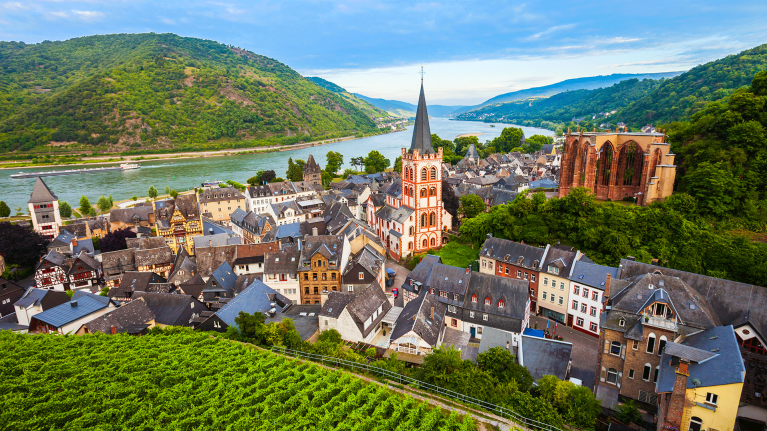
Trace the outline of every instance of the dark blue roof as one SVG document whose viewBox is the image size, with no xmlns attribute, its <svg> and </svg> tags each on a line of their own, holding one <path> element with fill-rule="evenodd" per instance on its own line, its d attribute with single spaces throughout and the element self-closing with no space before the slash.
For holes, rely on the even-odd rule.
<svg viewBox="0 0 767 431">
<path fill-rule="evenodd" d="M 544 334 L 544 332 L 545 331 L 536 329 L 530 328 L 525 328 L 523 332 L 524 335 L 528 335 L 529 336 L 543 338 Z"/>
<path fill-rule="evenodd" d="M 292 223 L 278 226 L 276 236 L 275 234 L 275 239 L 278 239 L 290 237 L 297 238 L 301 238 L 302 236 L 300 232 L 300 223 L 296 222 L 297 223 Z"/>
<path fill-rule="evenodd" d="M 237 276 L 231 267 L 227 262 L 223 262 L 211 275 L 211 278 L 215 280 L 221 289 L 215 289 L 206 287 L 203 291 L 214 290 L 225 290 L 231 293 L 233 292 L 236 284 Z"/>
<path fill-rule="evenodd" d="M 607 273 L 614 279 L 618 279 L 618 268 L 594 264 L 580 260 L 575 263 L 571 278 L 570 278 L 573 282 L 604 290 Z"/>
<path fill-rule="evenodd" d="M 532 181 L 528 184 L 530 189 L 543 188 L 557 188 L 559 184 L 554 181 L 547 179 L 542 179 L 544 180 Z"/>
<path fill-rule="evenodd" d="M 28 308 L 29 306 L 34 304 L 43 299 L 44 295 L 50 290 L 43 289 L 39 289 L 30 287 L 26 290 L 25 294 L 13 305 L 24 308 Z"/>
<path fill-rule="evenodd" d="M 698 387 L 706 387 L 724 385 L 744 382 L 745 367 L 734 331 L 733 326 L 719 326 L 690 336 L 681 344 L 694 348 L 706 353 L 714 352 L 716 355 L 699 363 L 691 362 L 688 368 L 687 389 L 693 389 L 699 380 Z M 656 390 L 657 393 L 672 392 L 676 376 L 675 367 L 670 365 L 671 355 L 664 352 L 661 362 Z M 696 379 L 695 384 L 692 379 Z"/>
<path fill-rule="evenodd" d="M 252 314 L 269 311 L 273 301 L 276 305 L 275 307 L 277 312 L 281 312 L 286 304 L 290 302 L 288 299 L 281 295 L 261 281 L 256 279 L 253 283 L 232 299 L 215 314 L 229 326 L 236 326 L 235 319 L 241 311 Z"/>
<path fill-rule="evenodd" d="M 82 291 L 76 291 L 71 301 L 65 303 L 45 311 L 34 316 L 34 318 L 55 327 L 61 327 L 91 314 L 105 308 L 109 305 L 110 298 Z"/>
</svg>

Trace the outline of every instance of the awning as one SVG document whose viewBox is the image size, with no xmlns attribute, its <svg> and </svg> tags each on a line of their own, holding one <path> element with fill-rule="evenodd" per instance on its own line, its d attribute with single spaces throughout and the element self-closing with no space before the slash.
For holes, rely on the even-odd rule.
<svg viewBox="0 0 767 431">
<path fill-rule="evenodd" d="M 393 326 L 403 310 L 403 307 L 401 307 L 393 306 L 387 313 L 382 320 L 382 322 Z"/>
</svg>

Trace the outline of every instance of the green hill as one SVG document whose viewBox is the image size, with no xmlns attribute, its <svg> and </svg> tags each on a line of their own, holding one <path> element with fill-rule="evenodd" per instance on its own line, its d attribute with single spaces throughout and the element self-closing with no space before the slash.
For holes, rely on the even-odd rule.
<svg viewBox="0 0 767 431">
<path fill-rule="evenodd" d="M 319 86 L 337 94 L 372 118 L 379 118 L 388 117 L 392 114 L 380 109 L 367 101 L 354 94 L 350 93 L 345 89 L 336 84 L 319 77 L 309 77 L 307 78 Z"/>
<path fill-rule="evenodd" d="M 458 119 L 502 122 L 553 129 L 577 124 L 589 128 L 605 122 L 614 125 L 621 121 L 636 129 L 648 124 L 662 124 L 687 118 L 699 111 L 711 101 L 723 100 L 739 88 L 747 86 L 758 72 L 767 69 L 767 44 L 699 66 L 672 78 L 656 80 L 646 79 L 642 80 L 632 79 L 623 81 L 606 88 L 570 91 L 543 98 L 533 98 L 484 106 L 459 115 Z M 618 111 L 606 117 L 599 113 Z"/>
<path fill-rule="evenodd" d="M 0 42 L 0 152 L 35 152 L 49 145 L 59 151 L 92 152 L 148 151 L 259 145 L 270 143 L 289 143 L 377 131 L 375 124 L 369 116 L 345 98 L 319 86 L 278 61 L 230 46 L 207 40 L 149 33 L 90 36 L 59 42 L 44 42 L 32 45 L 13 42 Z"/>
<path fill-rule="evenodd" d="M 460 430 L 473 431 L 478 428 L 471 418 L 461 417 L 376 384 L 367 382 L 346 372 L 330 370 L 314 364 L 292 360 L 248 346 L 181 329 L 169 329 L 170 335 L 149 335 L 138 337 L 123 335 L 94 335 L 72 336 L 14 334 L 9 331 L 0 331 L 1 388 L 0 399 L 5 407 L 0 412 L 3 429 L 24 430 L 57 429 L 225 430 L 288 429 L 294 430 L 361 429 L 393 430 L 397 429 Z"/>
</svg>

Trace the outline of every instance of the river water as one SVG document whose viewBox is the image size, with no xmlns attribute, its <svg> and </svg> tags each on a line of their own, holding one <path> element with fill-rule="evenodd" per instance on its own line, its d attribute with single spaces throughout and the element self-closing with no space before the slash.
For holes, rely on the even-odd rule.
<svg viewBox="0 0 767 431">
<path fill-rule="evenodd" d="M 310 152 L 320 165 L 324 166 L 326 153 L 330 151 L 340 152 L 344 157 L 344 164 L 341 169 L 351 168 L 349 162 L 351 158 L 367 155 L 371 150 L 377 150 L 393 162 L 401 153 L 401 148 L 409 147 L 412 136 L 412 125 L 405 131 L 289 151 L 183 159 L 165 159 L 140 162 L 141 169 L 128 171 L 110 171 L 77 175 L 68 175 L 44 177 L 44 181 L 59 200 L 67 201 L 75 209 L 79 204 L 80 197 L 85 194 L 94 205 L 100 195 L 111 195 L 115 201 L 128 199 L 133 196 L 144 197 L 153 184 L 162 195 L 166 186 L 179 191 L 192 189 L 207 180 L 233 180 L 244 183 L 259 170 L 274 170 L 278 176 L 285 178 L 288 158 L 306 160 Z M 35 178 L 11 179 L 8 175 L 20 172 L 29 172 L 74 169 L 81 166 L 69 165 L 65 167 L 44 167 L 0 170 L 0 200 L 5 201 L 15 215 L 17 205 L 27 214 L 27 202 L 34 186 Z M 431 131 L 443 139 L 454 140 L 459 134 L 482 133 L 478 138 L 481 142 L 497 137 L 508 124 L 496 124 L 492 128 L 489 123 L 462 121 L 452 121 L 445 118 L 431 118 L 430 123 Z M 522 127 L 526 137 L 536 134 L 553 135 L 552 131 L 538 128 Z M 95 167 L 103 165 L 89 164 L 83 167 Z"/>
</svg>

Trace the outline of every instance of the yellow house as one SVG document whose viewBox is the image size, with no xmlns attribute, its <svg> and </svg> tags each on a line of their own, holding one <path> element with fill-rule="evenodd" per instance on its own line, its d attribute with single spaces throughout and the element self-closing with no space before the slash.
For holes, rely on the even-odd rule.
<svg viewBox="0 0 767 431">
<path fill-rule="evenodd" d="M 733 326 L 720 326 L 667 343 L 662 357 L 656 390 L 658 394 L 658 431 L 733 431 L 734 429 L 746 371 L 734 331 Z"/>
<path fill-rule="evenodd" d="M 205 189 L 199 198 L 201 211 L 207 215 L 205 216 L 218 221 L 226 221 L 230 220 L 230 215 L 237 209 L 245 211 L 247 202 L 245 196 L 237 189 L 233 187 L 226 187 L 222 188 L 215 188 Z"/>
<path fill-rule="evenodd" d="M 538 314 L 565 324 L 568 313 L 569 289 L 570 282 L 569 277 L 575 262 L 580 259 L 581 255 L 580 251 L 573 250 L 571 246 L 555 245 L 548 248 L 543 258 L 543 264 L 539 273 L 537 306 L 538 305 Z M 514 270 L 526 277 L 527 279 L 527 272 Z M 530 283 L 537 281 L 531 278 Z M 531 277 L 536 277 L 531 272 Z"/>
<path fill-rule="evenodd" d="M 167 245 L 172 249 L 177 254 L 180 247 L 185 247 L 189 255 L 194 255 L 194 244 L 193 237 L 203 235 L 200 208 L 195 192 L 178 196 L 174 199 L 154 202 L 153 206 L 155 218 L 156 235 L 164 238 Z"/>
</svg>

